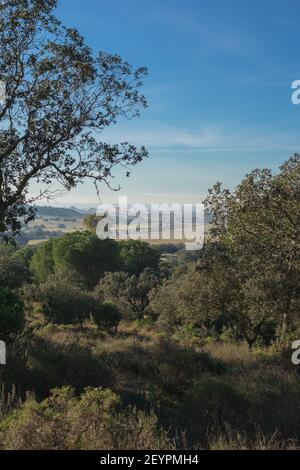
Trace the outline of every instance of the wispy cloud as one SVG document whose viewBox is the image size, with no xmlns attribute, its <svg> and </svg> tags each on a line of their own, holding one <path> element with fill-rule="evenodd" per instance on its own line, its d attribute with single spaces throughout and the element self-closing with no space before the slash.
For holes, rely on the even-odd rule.
<svg viewBox="0 0 300 470">
<path fill-rule="evenodd" d="M 260 151 L 267 150 L 279 150 L 298 151 L 300 148 L 300 138 L 299 133 L 295 131 L 285 132 L 267 131 L 263 129 L 253 129 L 249 130 L 237 126 L 225 124 L 214 124 L 202 126 L 191 129 L 172 125 L 158 121 L 150 121 L 146 123 L 136 122 L 122 125 L 117 128 L 112 128 L 102 136 L 107 140 L 112 143 L 127 141 L 136 145 L 144 145 L 152 150 L 201 150 L 216 151 L 233 150 L 231 151 L 243 150 L 247 151 L 252 150 Z"/>
</svg>

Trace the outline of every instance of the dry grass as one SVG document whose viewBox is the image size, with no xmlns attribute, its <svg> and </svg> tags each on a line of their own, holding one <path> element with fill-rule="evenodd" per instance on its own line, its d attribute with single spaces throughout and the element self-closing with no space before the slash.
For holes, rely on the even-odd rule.
<svg viewBox="0 0 300 470">
<path fill-rule="evenodd" d="M 171 334 L 159 332 L 154 326 L 122 322 L 116 335 L 111 336 L 98 331 L 92 323 L 87 322 L 82 330 L 71 326 L 45 325 L 41 315 L 35 311 L 31 316 L 31 336 L 24 346 L 20 345 L 10 355 L 15 358 L 7 369 L 6 385 L 14 384 L 23 397 L 26 390 L 31 390 L 39 400 L 47 398 L 51 388 L 71 385 L 79 396 L 87 386 L 108 388 L 119 396 L 124 407 L 133 406 L 137 410 L 155 413 L 159 418 L 159 424 L 169 435 L 172 442 L 175 438 L 177 448 L 246 449 L 265 449 L 296 448 L 300 440 L 300 408 L 299 397 L 300 391 L 298 369 L 282 361 L 281 356 L 270 348 L 261 350 L 257 348 L 251 353 L 245 344 L 233 344 L 217 342 L 203 342 L 198 338 L 175 337 Z"/>
</svg>

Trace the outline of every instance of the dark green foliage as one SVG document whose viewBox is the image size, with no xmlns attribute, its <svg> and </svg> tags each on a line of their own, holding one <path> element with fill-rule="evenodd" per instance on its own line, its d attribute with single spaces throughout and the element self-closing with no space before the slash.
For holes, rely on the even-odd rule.
<svg viewBox="0 0 300 470">
<path fill-rule="evenodd" d="M 44 282 L 51 273 L 57 273 L 62 272 L 74 274 L 75 281 L 83 287 L 92 288 L 97 284 L 106 271 L 114 271 L 120 267 L 119 252 L 117 242 L 110 240 L 99 240 L 95 234 L 88 232 L 76 232 L 62 236 L 54 240 L 50 240 L 40 246 L 31 261 L 30 268 L 36 278 L 40 282 Z"/>
<path fill-rule="evenodd" d="M 247 176 L 233 192 L 222 190 L 221 184 L 215 184 L 206 201 L 207 212 L 211 215 L 211 226 L 210 235 L 202 251 L 198 251 L 194 262 L 181 266 L 181 257 L 179 256 L 179 269 L 173 269 L 173 274 L 151 298 L 150 307 L 153 313 L 165 327 L 176 327 L 188 324 L 197 326 L 203 335 L 221 335 L 225 330 L 231 332 L 232 338 L 246 340 L 250 349 L 257 343 L 269 344 L 275 341 L 286 341 L 299 324 L 300 288 L 300 156 L 295 155 L 282 166 L 279 173 L 274 175 L 268 170 L 255 170 Z"/>
<path fill-rule="evenodd" d="M 37 250 L 33 256 L 31 260 L 30 266 L 30 270 L 33 274 L 35 279 L 39 282 L 45 282 L 50 274 L 54 274 L 54 266 L 52 253 L 53 253 L 53 240 L 49 240 L 41 245 Z"/>
<path fill-rule="evenodd" d="M 101 303 L 98 302 L 94 302 L 92 313 L 92 317 L 95 323 L 100 330 L 103 330 L 110 334 L 113 332 L 116 333 L 118 325 L 121 319 L 121 313 L 119 309 L 113 302 L 109 301 L 105 301 Z"/>
<path fill-rule="evenodd" d="M 121 271 L 122 270 L 131 273 L 136 272 L 138 276 L 144 269 L 149 268 L 157 269 L 159 261 L 159 253 L 148 244 L 129 240 L 127 241 L 117 242 L 109 239 L 101 240 L 94 233 L 86 231 L 70 233 L 56 239 L 49 240 L 41 245 L 33 255 L 30 265 L 30 269 L 38 282 L 45 282 L 50 274 L 62 272 L 73 274 L 76 283 L 86 288 L 91 289 L 97 284 L 105 272 Z"/>
<path fill-rule="evenodd" d="M 196 380 L 187 392 L 180 403 L 178 411 L 187 431 L 187 437 L 190 442 L 205 445 L 206 438 L 217 429 L 219 434 L 226 433 L 227 429 L 233 429 L 241 427 L 250 417 L 248 412 L 249 404 L 247 400 L 246 395 L 241 392 L 233 385 L 223 378 L 210 377 L 206 375 Z"/>
<path fill-rule="evenodd" d="M 84 320 L 88 318 L 91 310 L 91 298 L 89 296 L 63 276 L 50 276 L 47 282 L 41 285 L 39 289 L 39 300 L 42 302 L 44 315 L 47 321 L 59 324 L 78 324 L 83 325 Z"/>
<path fill-rule="evenodd" d="M 74 271 L 88 288 L 94 287 L 107 270 L 115 271 L 119 266 L 119 257 L 117 243 L 112 240 L 99 240 L 96 235 L 86 232 L 82 233 L 76 232 L 77 233 L 68 234 L 63 237 L 58 239 L 53 242 L 53 261 L 55 271 Z"/>
<path fill-rule="evenodd" d="M 232 193 L 227 190 L 223 190 L 220 183 L 214 186 L 206 202 L 208 210 L 212 216 L 212 227 L 211 232 L 214 238 L 226 244 L 236 261 L 236 274 L 241 285 L 241 295 L 236 304 L 236 310 L 246 311 L 248 316 L 255 317 L 252 334 L 247 331 L 249 346 L 257 339 L 257 330 L 261 329 L 266 319 L 271 320 L 275 318 L 281 329 L 281 340 L 285 337 L 287 332 L 292 329 L 298 318 L 300 303 L 300 185 L 300 155 L 294 155 L 280 167 L 280 171 L 277 175 L 266 169 L 252 171 Z"/>
<path fill-rule="evenodd" d="M 95 294 L 96 298 L 104 300 L 110 300 L 116 302 L 123 313 L 129 318 L 143 319 L 145 311 L 149 303 L 149 295 L 152 289 L 158 286 L 160 278 L 157 272 L 150 268 L 147 268 L 138 275 L 131 275 L 124 272 L 106 273 L 95 290 Z"/>
<path fill-rule="evenodd" d="M 18 249 L 11 245 L 0 244 L 0 286 L 5 287 L 12 289 L 20 287 L 24 283 L 29 281 L 31 276 L 30 277 L 29 265 L 32 254 L 32 250 L 30 248 L 26 248 Z"/>
<path fill-rule="evenodd" d="M 144 269 L 149 268 L 158 269 L 160 254 L 159 250 L 157 250 L 149 245 L 149 244 L 139 240 L 130 240 L 126 241 L 120 241 L 120 255 L 122 263 L 123 269 L 130 274 L 139 275 Z"/>
<path fill-rule="evenodd" d="M 22 299 L 18 295 L 11 291 L 5 288 L 0 287 L 0 340 L 8 340 L 14 336 L 21 332 L 24 326 L 24 307 Z"/>
</svg>

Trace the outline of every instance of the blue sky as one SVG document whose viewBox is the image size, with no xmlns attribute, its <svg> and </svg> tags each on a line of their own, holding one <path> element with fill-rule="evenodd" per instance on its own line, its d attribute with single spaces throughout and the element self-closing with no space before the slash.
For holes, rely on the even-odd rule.
<svg viewBox="0 0 300 470">
<path fill-rule="evenodd" d="M 196 202 L 215 181 L 222 180 L 226 186 L 233 188 L 244 174 L 256 167 L 270 167 L 275 169 L 291 154 L 300 150 L 300 107 L 291 103 L 291 82 L 300 78 L 299 31 L 300 3 L 296 0 L 129 0 L 60 0 L 57 14 L 66 25 L 78 28 L 92 48 L 118 54 L 135 66 L 145 65 L 150 69 L 143 90 L 149 102 L 149 108 L 142 112 L 140 119 L 121 122 L 103 136 L 115 142 L 124 140 L 148 146 L 150 158 L 136 167 L 131 178 L 127 179 L 117 172 L 114 184 L 121 184 L 123 193 L 135 201 L 148 202 Z M 78 205 L 96 205 L 97 201 L 93 188 L 86 184 L 59 200 L 59 204 Z M 103 196 L 104 201 L 116 200 L 116 193 L 110 194 L 104 189 Z"/>
</svg>

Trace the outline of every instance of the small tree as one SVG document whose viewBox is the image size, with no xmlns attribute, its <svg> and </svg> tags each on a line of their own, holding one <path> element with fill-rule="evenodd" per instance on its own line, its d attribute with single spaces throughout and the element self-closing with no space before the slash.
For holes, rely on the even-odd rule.
<svg viewBox="0 0 300 470">
<path fill-rule="evenodd" d="M 59 324 L 79 324 L 82 329 L 84 320 L 85 320 L 89 317 L 91 306 L 91 301 L 89 296 L 79 288 L 60 276 L 51 276 L 47 282 L 40 286 L 39 297 L 42 303 L 45 317 L 48 321 Z"/>
<path fill-rule="evenodd" d="M 158 285 L 160 281 L 159 275 L 152 268 L 148 268 L 141 272 L 139 276 L 122 272 L 106 273 L 95 290 L 95 294 L 99 300 L 103 300 L 116 301 L 119 308 L 128 313 L 130 317 L 134 316 L 134 318 L 143 319 L 145 310 L 149 303 L 149 292 Z"/>
<path fill-rule="evenodd" d="M 21 299 L 18 295 L 11 291 L 5 288 L 0 288 L 0 339 L 6 341 L 10 339 L 13 336 L 21 332 L 24 326 L 24 305 Z"/>
<path fill-rule="evenodd" d="M 109 301 L 105 301 L 100 304 L 95 304 L 93 309 L 92 316 L 93 320 L 100 330 L 105 330 L 108 334 L 112 334 L 112 329 L 116 333 L 118 325 L 121 319 L 121 313 L 119 309 L 113 302 Z"/>
<path fill-rule="evenodd" d="M 245 296 L 248 312 L 255 309 L 249 306 L 254 304 L 258 297 L 263 298 L 264 308 L 259 307 L 258 326 L 265 315 L 264 310 L 269 310 L 269 315 L 275 315 L 278 323 L 281 323 L 281 337 L 283 341 L 286 336 L 287 331 L 293 329 L 294 323 L 298 321 L 299 301 L 300 265 L 299 261 L 300 243 L 300 220 L 299 216 L 300 204 L 300 155 L 294 155 L 281 166 L 279 172 L 274 174 L 268 169 L 256 169 L 246 176 L 233 192 L 222 188 L 221 183 L 217 183 L 209 192 L 209 196 L 206 201 L 206 208 L 211 217 L 211 224 L 210 233 L 214 239 L 223 240 L 230 248 L 238 262 L 239 280 L 244 286 L 249 274 L 249 265 L 251 265 L 251 278 L 258 280 L 251 283 L 251 290 L 248 283 Z M 262 295 L 261 290 L 263 285 L 267 285 Z M 269 278 L 273 282 L 266 282 Z M 262 284 L 261 277 L 265 278 Z"/>
</svg>

